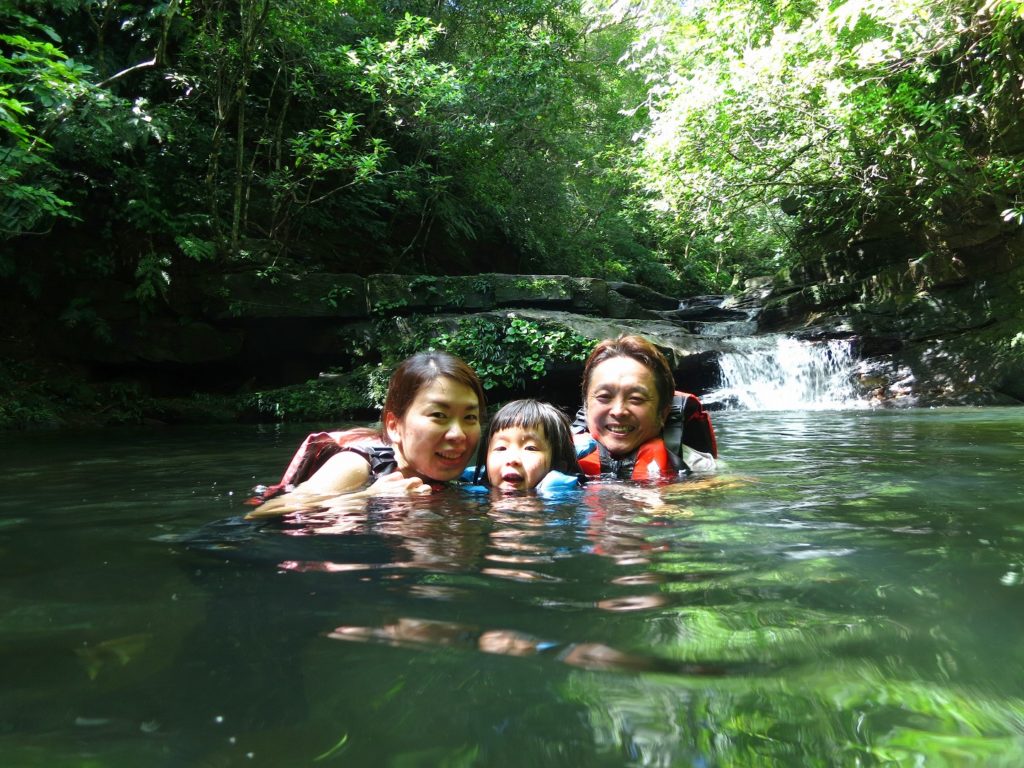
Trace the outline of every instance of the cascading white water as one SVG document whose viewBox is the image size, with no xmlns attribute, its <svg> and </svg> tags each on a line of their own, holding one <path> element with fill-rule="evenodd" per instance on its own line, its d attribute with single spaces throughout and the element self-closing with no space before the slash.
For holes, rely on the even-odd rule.
<svg viewBox="0 0 1024 768">
<path fill-rule="evenodd" d="M 841 340 L 809 342 L 782 335 L 765 335 L 730 339 L 734 351 L 723 354 L 720 360 L 721 388 L 702 397 L 706 403 L 718 402 L 729 408 L 760 411 L 771 410 L 819 410 L 866 408 L 868 404 L 859 398 L 852 379 L 856 366 L 850 342 Z"/>
</svg>

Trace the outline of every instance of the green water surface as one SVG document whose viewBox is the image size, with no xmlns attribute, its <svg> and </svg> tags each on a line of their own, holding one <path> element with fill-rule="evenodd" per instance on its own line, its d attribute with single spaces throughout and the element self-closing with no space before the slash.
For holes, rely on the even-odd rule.
<svg viewBox="0 0 1024 768">
<path fill-rule="evenodd" d="M 1024 408 L 890 412 L 722 413 L 714 415 L 731 486 L 693 490 L 600 482 L 560 499 L 498 498 L 454 492 L 426 500 L 385 500 L 262 526 L 240 521 L 249 487 L 276 480 L 305 431 L 295 427 L 174 428 L 66 434 L 5 434 L 0 449 L 6 492 L 0 502 L 0 766 L 641 766 L 1024 765 Z"/>
</svg>

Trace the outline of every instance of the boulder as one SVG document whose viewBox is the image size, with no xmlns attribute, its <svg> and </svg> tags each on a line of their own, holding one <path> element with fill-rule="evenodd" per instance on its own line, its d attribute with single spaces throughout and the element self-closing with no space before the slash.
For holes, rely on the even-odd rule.
<svg viewBox="0 0 1024 768">
<path fill-rule="evenodd" d="M 486 275 L 474 276 L 441 277 L 386 274 L 376 274 L 366 278 L 368 310 L 370 315 L 378 317 L 423 312 L 449 310 L 474 311 L 488 310 L 495 306 L 495 291 L 493 283 Z"/>
<path fill-rule="evenodd" d="M 608 293 L 608 299 L 604 314 L 608 317 L 617 319 L 642 318 L 658 319 L 658 315 L 652 310 L 643 308 L 638 302 L 610 289 Z"/>
<path fill-rule="evenodd" d="M 534 306 L 539 307 L 568 307 L 572 302 L 574 294 L 574 279 L 564 275 L 525 275 L 483 274 L 478 277 L 489 282 L 492 287 L 495 307 L 505 307 Z"/>
<path fill-rule="evenodd" d="M 674 310 L 680 306 L 679 298 L 666 295 L 642 285 L 625 282 L 608 282 L 608 288 L 633 301 L 640 307 L 651 310 Z"/>
<path fill-rule="evenodd" d="M 724 308 L 720 306 L 692 306 L 684 308 L 657 313 L 664 319 L 682 321 L 711 322 L 737 320 L 746 320 L 750 314 L 744 310 Z"/>
<path fill-rule="evenodd" d="M 588 314 L 606 314 L 608 306 L 610 293 L 608 284 L 604 279 L 581 277 L 572 279 L 573 290 L 571 307 L 573 311 Z"/>
</svg>

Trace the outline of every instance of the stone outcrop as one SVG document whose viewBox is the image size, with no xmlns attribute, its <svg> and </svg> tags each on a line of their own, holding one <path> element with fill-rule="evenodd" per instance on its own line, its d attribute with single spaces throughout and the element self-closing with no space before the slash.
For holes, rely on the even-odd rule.
<svg viewBox="0 0 1024 768">
<path fill-rule="evenodd" d="M 102 364 L 107 374 L 153 380 L 150 390 L 170 395 L 187 395 L 193 382 L 212 382 L 223 392 L 294 385 L 312 379 L 325 370 L 344 371 L 367 359 L 366 350 L 378 349 L 427 325 L 455 330 L 460 320 L 471 317 L 506 322 L 511 313 L 552 331 L 567 330 L 594 341 L 632 331 L 647 336 L 667 354 L 681 385 L 699 392 L 717 385 L 717 359 L 728 346 L 728 340 L 703 337 L 693 332 L 697 323 L 718 318 L 723 311 L 700 301 L 681 308 L 680 300 L 635 284 L 569 276 L 485 274 L 447 277 L 383 274 L 365 277 L 343 273 L 305 273 L 298 265 L 279 260 L 274 266 L 214 275 L 177 287 L 171 305 L 177 317 L 152 317 L 140 325 L 137 315 L 109 311 L 108 335 L 99 338 L 82 327 L 52 338 L 51 348 L 65 359 Z M 582 363 L 559 371 L 575 399 Z"/>
<path fill-rule="evenodd" d="M 631 318 L 619 319 L 554 310 L 523 308 L 512 310 L 494 310 L 472 315 L 484 319 L 501 320 L 511 315 L 532 321 L 545 328 L 570 331 L 595 342 L 627 333 L 643 335 L 658 347 L 666 356 L 680 385 L 699 391 L 713 388 L 717 382 L 719 355 L 733 351 L 729 340 L 694 334 L 679 324 L 664 320 Z M 462 315 L 438 315 L 434 321 L 454 328 Z M 582 370 L 582 365 L 573 366 L 572 373 L 577 384 Z"/>
<path fill-rule="evenodd" d="M 1024 398 L 1024 237 L 1016 231 L 995 227 L 949 236 L 943 242 L 942 253 L 920 253 L 913 240 L 892 233 L 854 244 L 844 259 L 831 256 L 816 269 L 812 268 L 779 282 L 766 302 L 760 317 L 761 330 L 787 332 L 804 338 L 847 337 L 855 340 L 861 359 L 860 385 L 865 395 L 884 405 L 906 406 L 1020 404 Z"/>
<path fill-rule="evenodd" d="M 566 276 L 486 274 L 450 277 L 309 273 L 281 261 L 274 268 L 215 275 L 192 283 L 171 298 L 176 316 L 152 316 L 142 325 L 127 305 L 118 312 L 119 290 L 112 290 L 102 335 L 78 326 L 45 339 L 50 351 L 68 360 L 105 366 L 105 374 L 152 379 L 152 390 L 172 395 L 189 393 L 192 380 L 215 381 L 222 392 L 300 384 L 327 370 L 352 370 L 357 357 L 411 332 L 403 323 L 433 324 L 453 331 L 466 317 L 506 321 L 511 313 L 549 330 L 565 330 L 594 341 L 632 331 L 652 339 L 668 356 L 680 386 L 702 394 L 718 386 L 720 357 L 733 351 L 729 334 L 783 332 L 807 339 L 846 338 L 853 340 L 861 360 L 859 380 L 863 395 L 885 405 L 995 404 L 1024 402 L 1024 238 L 1005 235 L 979 243 L 965 237 L 958 252 L 909 258 L 910 244 L 891 232 L 856 245 L 857 254 L 827 259 L 781 278 L 754 278 L 736 295 L 675 298 L 636 284 Z M 562 364 L 550 377 L 562 391 L 544 396 L 574 398 L 582 366 Z M 711 325 L 723 330 L 717 335 L 708 335 Z"/>
<path fill-rule="evenodd" d="M 468 276 L 440 277 L 417 275 L 378 274 L 364 278 L 353 274 L 304 272 L 297 267 L 281 268 L 272 275 L 260 270 L 221 275 L 198 285 L 199 303 L 204 313 L 218 320 L 245 320 L 270 318 L 315 317 L 354 320 L 417 313 L 452 311 L 472 312 L 517 307 L 563 310 L 616 318 L 656 318 L 656 310 L 677 309 L 680 300 L 634 284 L 560 275 L 510 275 L 493 273 Z"/>
</svg>

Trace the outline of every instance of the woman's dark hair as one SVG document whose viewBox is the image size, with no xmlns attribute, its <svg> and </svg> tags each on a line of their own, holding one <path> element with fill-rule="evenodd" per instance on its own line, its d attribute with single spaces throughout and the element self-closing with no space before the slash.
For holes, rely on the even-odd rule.
<svg viewBox="0 0 1024 768">
<path fill-rule="evenodd" d="M 646 339 L 637 335 L 623 335 L 615 339 L 605 339 L 596 346 L 585 363 L 582 384 L 582 402 L 586 405 L 589 386 L 593 372 L 597 365 L 609 359 L 617 357 L 630 357 L 647 367 L 653 373 L 658 399 L 658 410 L 662 411 L 671 405 L 675 384 L 671 368 L 665 355 Z"/>
<path fill-rule="evenodd" d="M 401 420 L 420 390 L 428 386 L 440 378 L 449 378 L 472 389 L 476 394 L 479 404 L 481 420 L 485 417 L 486 399 L 483 387 L 476 373 L 462 359 L 441 350 L 414 354 L 400 363 L 391 376 L 381 417 L 381 423 L 385 424 L 389 412 Z M 386 429 L 381 431 L 384 442 L 389 442 Z"/>
<path fill-rule="evenodd" d="M 577 461 L 570 422 L 567 416 L 551 404 L 533 399 L 520 399 L 508 403 L 501 407 L 491 420 L 479 444 L 475 478 L 475 482 L 486 481 L 486 462 L 489 442 L 492 435 L 503 430 L 515 427 L 527 429 L 541 427 L 552 450 L 551 470 L 573 475 L 582 474 Z"/>
</svg>

